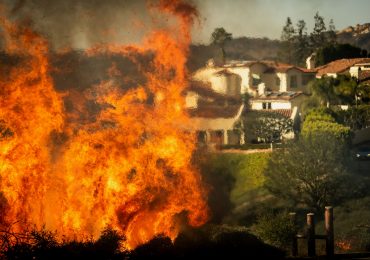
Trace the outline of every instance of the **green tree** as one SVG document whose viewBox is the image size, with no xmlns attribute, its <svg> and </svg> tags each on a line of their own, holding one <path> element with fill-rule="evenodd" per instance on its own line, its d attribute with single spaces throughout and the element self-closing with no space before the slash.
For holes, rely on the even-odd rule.
<svg viewBox="0 0 370 260">
<path fill-rule="evenodd" d="M 224 65 L 226 59 L 225 46 L 226 42 L 230 41 L 232 38 L 232 34 L 227 32 L 224 28 L 220 27 L 222 28 L 216 28 L 213 32 L 211 36 L 211 44 L 218 45 L 221 51 L 221 56 L 222 62 Z"/>
<path fill-rule="evenodd" d="M 325 106 L 329 108 L 331 104 L 337 102 L 338 98 L 339 97 L 335 94 L 334 87 L 336 80 L 335 78 L 331 77 L 321 77 L 323 78 L 313 80 L 309 83 L 309 87 L 313 98 L 318 100 L 320 106 Z"/>
<path fill-rule="evenodd" d="M 337 113 L 340 120 L 345 126 L 347 126 L 353 131 L 361 129 L 368 127 L 370 127 L 370 105 L 359 105 L 356 107 L 350 107 L 346 110 L 339 110 Z"/>
<path fill-rule="evenodd" d="M 299 20 L 296 26 L 297 27 L 296 32 L 296 34 L 294 40 L 294 56 L 295 64 L 303 66 L 305 63 L 306 58 L 308 57 L 311 51 L 309 47 L 309 40 L 308 38 L 306 24 L 304 20 Z"/>
<path fill-rule="evenodd" d="M 297 233 L 297 227 L 291 220 L 287 212 L 282 212 L 277 214 L 272 212 L 267 212 L 269 213 L 263 215 L 259 217 L 257 223 L 253 226 L 253 230 L 255 234 L 265 242 L 274 246 L 285 249 L 288 249 L 292 239 L 292 236 Z"/>
<path fill-rule="evenodd" d="M 318 14 L 320 13 L 317 12 L 314 17 L 314 26 L 313 31 L 310 36 L 311 40 L 311 48 L 315 50 L 326 45 L 326 43 L 327 43 L 325 34 L 326 30 L 325 22 L 323 17 Z"/>
<path fill-rule="evenodd" d="M 286 23 L 283 29 L 281 36 L 281 41 L 282 41 L 280 50 L 279 51 L 279 55 L 281 60 L 288 63 L 293 63 L 293 59 L 294 51 L 293 53 L 294 45 L 294 34 L 295 32 L 292 21 L 291 21 L 290 17 L 287 17 Z"/>
<path fill-rule="evenodd" d="M 345 185 L 348 176 L 346 163 L 348 156 L 348 151 L 344 142 L 331 135 L 323 135 L 309 136 L 306 138 L 300 138 L 299 140 L 283 150 L 275 151 L 271 156 L 267 168 L 265 172 L 266 178 L 265 186 L 271 193 L 280 198 L 292 203 L 292 206 L 303 205 L 315 211 L 321 211 L 323 207 L 329 204 L 335 205 L 345 196 L 347 191 Z"/>
<path fill-rule="evenodd" d="M 341 99 L 342 103 L 348 104 L 350 105 L 354 104 L 357 106 L 360 101 L 361 94 L 362 95 L 366 95 L 366 90 L 368 89 L 359 85 L 356 78 L 353 78 L 347 75 L 339 75 L 336 80 L 334 91 L 335 89 L 335 94 Z"/>
<path fill-rule="evenodd" d="M 293 121 L 289 118 L 284 117 L 284 116 L 277 113 L 262 111 L 250 111 L 245 114 L 242 123 L 238 123 L 237 126 L 240 130 L 244 131 L 245 135 L 250 139 L 252 135 L 252 137 L 257 139 L 262 142 L 269 143 L 276 141 L 280 141 L 284 135 L 288 133 L 293 131 Z"/>
<path fill-rule="evenodd" d="M 336 44 L 337 42 L 337 38 L 335 26 L 332 18 L 329 23 L 329 26 L 327 34 L 327 39 L 329 44 Z"/>
<path fill-rule="evenodd" d="M 316 50 L 315 65 L 318 66 L 324 65 L 332 61 L 340 59 L 348 58 L 352 58 L 367 57 L 367 51 L 349 44 L 330 44 Z"/>
</svg>

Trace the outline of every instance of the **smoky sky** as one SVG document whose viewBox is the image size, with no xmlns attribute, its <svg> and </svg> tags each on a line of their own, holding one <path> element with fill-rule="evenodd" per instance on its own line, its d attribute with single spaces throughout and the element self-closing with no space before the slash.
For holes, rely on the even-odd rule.
<svg viewBox="0 0 370 260">
<path fill-rule="evenodd" d="M 139 0 L 66 0 L 5 0 L 7 11 L 7 15 L 10 19 L 25 20 L 31 20 L 34 28 L 48 37 L 51 41 L 53 47 L 58 48 L 70 47 L 80 49 L 86 48 L 94 44 L 109 42 L 118 43 L 128 43 L 140 41 L 144 34 L 152 29 L 153 19 L 153 15 L 150 15 L 147 6 L 147 1 Z"/>
<path fill-rule="evenodd" d="M 280 39 L 282 28 L 287 18 L 290 17 L 295 25 L 301 19 L 305 20 L 308 28 L 308 32 L 312 31 L 314 23 L 313 15 L 317 12 L 325 18 L 326 25 L 332 18 L 338 31 L 347 27 L 370 22 L 370 17 L 369 13 L 370 7 L 370 0 L 233 0 L 229 1 L 225 0 L 197 0 L 197 5 L 203 20 L 203 27 L 194 34 L 194 40 L 200 42 L 208 42 L 211 34 L 215 27 L 223 27 L 235 37 L 245 36 L 250 37 L 267 37 L 273 39 Z"/>
<path fill-rule="evenodd" d="M 109 42 L 118 43 L 135 43 L 141 41 L 146 34 L 159 26 L 170 26 L 171 21 L 167 18 L 163 18 L 161 14 L 147 8 L 148 4 L 155 3 L 156 0 L 21 0 L 0 0 L 6 7 L 6 14 L 11 19 L 27 20 L 32 21 L 35 28 L 47 36 L 51 41 L 52 46 L 56 48 L 70 47 L 80 49 L 96 44 Z M 281 31 L 287 17 L 291 17 L 295 24 L 300 18 L 305 20 L 310 31 L 313 25 L 313 17 L 317 11 L 324 17 L 326 22 L 333 19 L 337 29 L 342 29 L 348 26 L 370 22 L 370 18 L 366 10 L 370 10 L 370 1 L 366 0 L 188 0 L 197 6 L 200 16 L 193 28 L 193 42 L 198 43 L 208 43 L 213 30 L 218 27 L 223 27 L 235 37 L 245 36 L 250 37 L 268 37 L 274 39 L 280 38 Z"/>
</svg>

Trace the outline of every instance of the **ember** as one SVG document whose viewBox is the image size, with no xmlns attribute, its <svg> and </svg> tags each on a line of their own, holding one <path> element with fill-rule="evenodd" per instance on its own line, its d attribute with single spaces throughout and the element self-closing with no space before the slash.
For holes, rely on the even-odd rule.
<svg viewBox="0 0 370 260">
<path fill-rule="evenodd" d="M 162 234 L 174 239 L 180 230 L 180 215 L 185 216 L 191 226 L 201 226 L 207 219 L 206 192 L 202 185 L 200 175 L 190 162 L 195 146 L 195 135 L 183 129 L 189 129 L 189 122 L 184 109 L 183 91 L 187 84 L 185 63 L 190 39 L 190 27 L 198 12 L 194 7 L 179 0 L 174 1 L 164 0 L 150 7 L 178 20 L 178 34 L 164 29 L 152 32 L 141 46 L 100 45 L 87 51 L 87 55 L 108 54 L 117 54 L 129 57 L 134 61 L 137 54 L 154 53 L 150 66 L 154 68 L 143 72 L 146 80 L 144 85 L 127 90 L 116 86 L 114 81 L 105 81 L 98 85 L 93 86 L 83 93 L 83 99 L 93 98 L 103 108 L 94 121 L 83 122 L 76 120 L 77 116 L 66 112 L 62 98 L 73 96 L 73 91 L 62 93 L 56 91 L 50 74 L 51 68 L 48 58 L 48 41 L 27 27 L 16 25 L 3 18 L 1 23 L 6 41 L 6 52 L 22 57 L 11 70 L 7 78 L 0 82 L 0 134 L 0 190 L 5 200 L 0 207 L 6 207 L 0 218 L 2 225 L 13 225 L 13 230 L 19 233 L 31 228 L 55 230 L 60 238 L 83 240 L 91 237 L 97 238 L 105 227 L 109 226 L 123 233 L 127 239 L 126 248 L 133 248 L 148 241 L 156 235 Z M 113 65 L 109 73 L 123 77 Z"/>
</svg>

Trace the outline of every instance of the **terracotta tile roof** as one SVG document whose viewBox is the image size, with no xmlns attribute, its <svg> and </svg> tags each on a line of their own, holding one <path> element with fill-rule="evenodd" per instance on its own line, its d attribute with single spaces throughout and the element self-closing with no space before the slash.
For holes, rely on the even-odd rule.
<svg viewBox="0 0 370 260">
<path fill-rule="evenodd" d="M 282 72 L 284 73 L 291 69 L 296 69 L 306 73 L 313 73 L 317 72 L 315 70 L 311 70 L 304 68 L 298 67 L 290 64 L 282 63 L 274 61 L 266 60 L 263 60 L 259 61 L 234 61 L 228 64 L 224 65 L 224 67 L 250 67 L 256 64 L 262 64 L 266 66 L 267 68 L 265 72 L 266 73 L 271 73 Z"/>
<path fill-rule="evenodd" d="M 231 118 L 235 117 L 238 113 L 242 105 L 242 101 L 241 97 L 227 96 L 216 92 L 212 89 L 210 84 L 199 81 L 190 81 L 189 87 L 185 89 L 184 94 L 189 91 L 197 93 L 199 97 L 197 108 L 188 109 L 188 112 L 191 117 L 214 118 Z"/>
<path fill-rule="evenodd" d="M 296 91 L 280 92 L 273 91 L 271 92 L 267 92 L 256 97 L 251 99 L 252 101 L 269 100 L 273 101 L 286 100 L 290 100 L 295 98 L 303 94 L 301 91 L 294 92 Z"/>
<path fill-rule="evenodd" d="M 352 66 L 358 63 L 365 63 L 370 62 L 370 58 L 354 58 L 352 59 L 343 59 L 337 60 L 316 68 L 317 74 L 320 77 L 328 73 L 341 73 L 345 71 L 351 67 Z"/>
<path fill-rule="evenodd" d="M 224 69 L 215 73 L 213 74 L 218 75 L 236 75 L 236 74 L 226 69 Z"/>
<path fill-rule="evenodd" d="M 290 118 L 292 114 L 292 110 L 290 109 L 278 109 L 272 110 L 274 109 L 270 109 L 266 110 L 262 110 L 266 112 L 276 113 L 281 115 L 287 118 Z"/>
<path fill-rule="evenodd" d="M 192 80 L 194 81 L 190 81 L 189 86 L 185 89 L 184 94 L 189 91 L 195 92 L 196 93 L 200 96 L 204 98 L 210 98 L 216 100 L 225 100 L 238 102 L 241 101 L 241 95 L 240 97 L 230 96 L 224 95 L 213 90 L 211 86 L 211 83 L 207 82 L 207 83 L 200 81 L 196 81 Z"/>
<path fill-rule="evenodd" d="M 210 105 L 198 106 L 197 108 L 193 109 L 189 109 L 188 112 L 191 117 L 214 118 L 231 118 L 236 117 L 238 113 L 242 105 L 243 104 L 240 104 L 236 105 L 220 106 L 214 105 Z"/>
</svg>

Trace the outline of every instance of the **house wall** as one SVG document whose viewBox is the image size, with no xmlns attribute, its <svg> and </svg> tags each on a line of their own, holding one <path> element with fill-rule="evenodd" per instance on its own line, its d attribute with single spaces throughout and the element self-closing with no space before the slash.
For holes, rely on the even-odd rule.
<svg viewBox="0 0 370 260">
<path fill-rule="evenodd" d="M 199 96 L 197 93 L 190 91 L 189 90 L 186 94 L 185 101 L 185 107 L 188 108 L 197 108 L 197 107 Z"/>
<path fill-rule="evenodd" d="M 260 77 L 262 81 L 262 73 L 263 75 L 267 68 L 267 66 L 266 65 L 259 63 L 257 63 L 250 66 L 250 72 L 248 86 L 249 89 L 254 88 L 258 87 L 257 86 L 253 86 L 253 74 L 260 76 Z"/>
<path fill-rule="evenodd" d="M 279 73 L 281 72 L 277 73 L 278 78 L 279 76 L 280 82 L 280 91 L 282 92 L 286 92 L 287 90 L 288 83 L 287 80 L 287 74 L 285 73 Z"/>
<path fill-rule="evenodd" d="M 304 89 L 303 85 L 302 84 L 302 74 L 304 74 L 300 71 L 295 69 L 291 69 L 286 72 L 287 77 L 287 91 L 303 91 Z M 291 81 L 293 76 L 297 77 L 296 78 L 296 83 L 297 83 L 296 87 L 292 87 L 292 83 Z"/>
<path fill-rule="evenodd" d="M 292 91 L 301 91 L 306 92 L 308 89 L 308 82 L 305 84 L 303 83 L 305 75 L 310 75 L 309 73 L 305 73 L 299 70 L 295 69 L 291 69 L 284 73 L 281 72 L 276 74 L 280 79 L 281 83 L 280 86 L 280 90 L 281 92 Z M 293 88 L 291 82 L 292 76 L 296 76 L 297 82 L 297 86 Z M 312 79 L 316 78 L 312 75 Z"/>
<path fill-rule="evenodd" d="M 290 109 L 292 108 L 292 104 L 288 101 L 275 101 L 268 100 L 264 101 L 252 101 L 251 105 L 251 109 L 256 110 L 263 110 L 263 103 L 271 103 L 271 109 Z"/>
<path fill-rule="evenodd" d="M 241 82 L 242 80 L 240 76 L 236 74 L 226 75 L 227 87 L 226 94 L 230 96 L 232 96 L 239 97 L 241 94 Z"/>
<path fill-rule="evenodd" d="M 227 79 L 225 76 L 221 75 L 212 75 L 209 79 L 209 80 L 211 83 L 212 89 L 217 92 L 225 95 L 227 91 Z"/>
<path fill-rule="evenodd" d="M 212 83 L 210 84 L 213 90 L 221 94 L 233 96 L 240 96 L 241 93 L 243 93 L 243 85 L 245 83 L 247 76 L 247 72 L 245 67 L 244 70 L 235 70 L 235 73 L 232 68 L 228 69 L 228 70 L 236 74 L 224 74 L 218 75 L 216 74 L 225 68 L 219 68 L 209 67 L 205 67 L 207 68 L 200 69 L 194 73 L 193 78 L 195 80 Z M 244 83 L 243 81 L 244 78 Z"/>
<path fill-rule="evenodd" d="M 292 106 L 290 102 L 288 101 L 286 102 L 271 102 L 271 109 L 291 109 Z"/>
<path fill-rule="evenodd" d="M 194 80 L 202 81 L 205 82 L 209 82 L 210 78 L 214 75 L 213 74 L 218 72 L 222 70 L 222 68 L 218 67 L 206 67 L 198 70 L 192 76 Z"/>
<path fill-rule="evenodd" d="M 240 79 L 241 94 L 248 93 L 249 91 L 249 79 L 250 71 L 248 67 L 229 67 L 228 70 L 238 75 L 239 75 Z"/>
<path fill-rule="evenodd" d="M 232 118 L 212 118 L 192 117 L 191 119 L 193 128 L 199 131 L 206 130 L 230 130 L 234 129 L 234 124 L 239 118 L 243 110 L 244 106 L 242 104 L 237 114 Z"/>
<path fill-rule="evenodd" d="M 221 130 L 225 129 L 227 130 L 231 130 L 234 128 L 234 124 L 237 120 L 238 119 L 230 118 L 203 118 L 193 117 L 195 118 L 191 118 L 192 124 L 197 130 L 204 130 L 202 131 L 211 130 Z"/>
<path fill-rule="evenodd" d="M 272 73 L 265 73 L 261 75 L 261 79 L 264 84 L 265 82 L 266 88 L 267 88 L 272 91 L 279 91 L 280 87 L 280 83 L 279 85 L 276 84 L 276 80 L 278 77 L 280 81 L 280 78 L 276 75 L 278 74 Z M 259 94 L 261 94 L 260 92 Z"/>
</svg>

